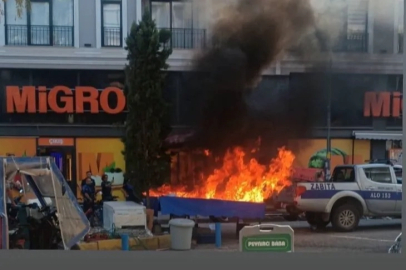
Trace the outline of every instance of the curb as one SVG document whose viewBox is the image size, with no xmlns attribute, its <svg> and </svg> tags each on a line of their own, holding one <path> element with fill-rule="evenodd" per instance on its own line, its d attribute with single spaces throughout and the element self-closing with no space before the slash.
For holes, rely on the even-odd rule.
<svg viewBox="0 0 406 270">
<path fill-rule="evenodd" d="M 130 244 L 130 250 L 158 250 L 169 249 L 171 244 L 171 240 L 170 235 L 161 235 L 159 236 L 155 236 L 148 238 L 138 238 L 130 237 L 129 246 Z M 121 243 L 121 239 L 109 239 L 107 240 L 100 240 L 95 242 L 85 243 L 79 243 L 78 245 L 80 250 L 122 250 Z"/>
</svg>

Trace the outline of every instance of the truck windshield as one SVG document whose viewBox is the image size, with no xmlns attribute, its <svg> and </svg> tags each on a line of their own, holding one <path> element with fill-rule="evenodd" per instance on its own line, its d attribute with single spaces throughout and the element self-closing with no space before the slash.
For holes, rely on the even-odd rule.
<svg viewBox="0 0 406 270">
<path fill-rule="evenodd" d="M 339 167 L 341 168 L 336 168 L 333 173 L 332 182 L 353 182 L 355 181 L 355 177 L 354 168 L 350 167 Z"/>
</svg>

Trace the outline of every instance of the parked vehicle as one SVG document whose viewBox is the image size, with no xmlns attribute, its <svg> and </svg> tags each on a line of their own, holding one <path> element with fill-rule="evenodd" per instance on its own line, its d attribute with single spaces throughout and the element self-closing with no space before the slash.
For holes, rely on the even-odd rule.
<svg viewBox="0 0 406 270">
<path fill-rule="evenodd" d="M 398 183 L 395 171 L 393 165 L 379 164 L 365 164 L 361 165 L 353 165 L 337 166 L 334 170 L 331 180 L 329 182 L 309 183 L 297 183 L 294 204 L 299 211 L 305 212 L 306 219 L 312 227 L 323 228 L 327 226 L 330 222 L 335 230 L 345 232 L 355 230 L 358 226 L 359 221 L 362 216 L 381 217 L 387 216 L 396 218 L 401 216 L 402 192 L 402 185 Z"/>
</svg>

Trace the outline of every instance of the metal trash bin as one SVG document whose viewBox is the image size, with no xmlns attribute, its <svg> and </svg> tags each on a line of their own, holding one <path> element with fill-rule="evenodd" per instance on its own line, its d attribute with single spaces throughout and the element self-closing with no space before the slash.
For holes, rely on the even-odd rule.
<svg viewBox="0 0 406 270">
<path fill-rule="evenodd" d="M 170 232 L 171 238 L 171 249 L 176 250 L 190 250 L 192 241 L 193 227 L 195 226 L 195 222 L 191 220 L 187 219 L 176 218 L 178 219 L 173 219 L 169 221 Z"/>
<path fill-rule="evenodd" d="M 239 250 L 242 252 L 294 252 L 294 230 L 290 226 L 286 225 L 264 224 L 260 224 L 262 225 L 246 226 L 240 230 L 239 237 Z"/>
</svg>

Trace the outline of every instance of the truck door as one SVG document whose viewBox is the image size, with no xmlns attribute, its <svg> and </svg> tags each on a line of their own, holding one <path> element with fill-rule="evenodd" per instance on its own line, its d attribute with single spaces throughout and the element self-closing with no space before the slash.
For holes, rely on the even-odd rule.
<svg viewBox="0 0 406 270">
<path fill-rule="evenodd" d="M 362 168 L 365 178 L 361 176 L 363 183 L 363 196 L 366 202 L 368 208 L 370 212 L 378 214 L 395 214 L 396 212 L 397 190 L 396 183 L 389 166 L 376 166 L 372 167 L 366 167 Z"/>
</svg>

